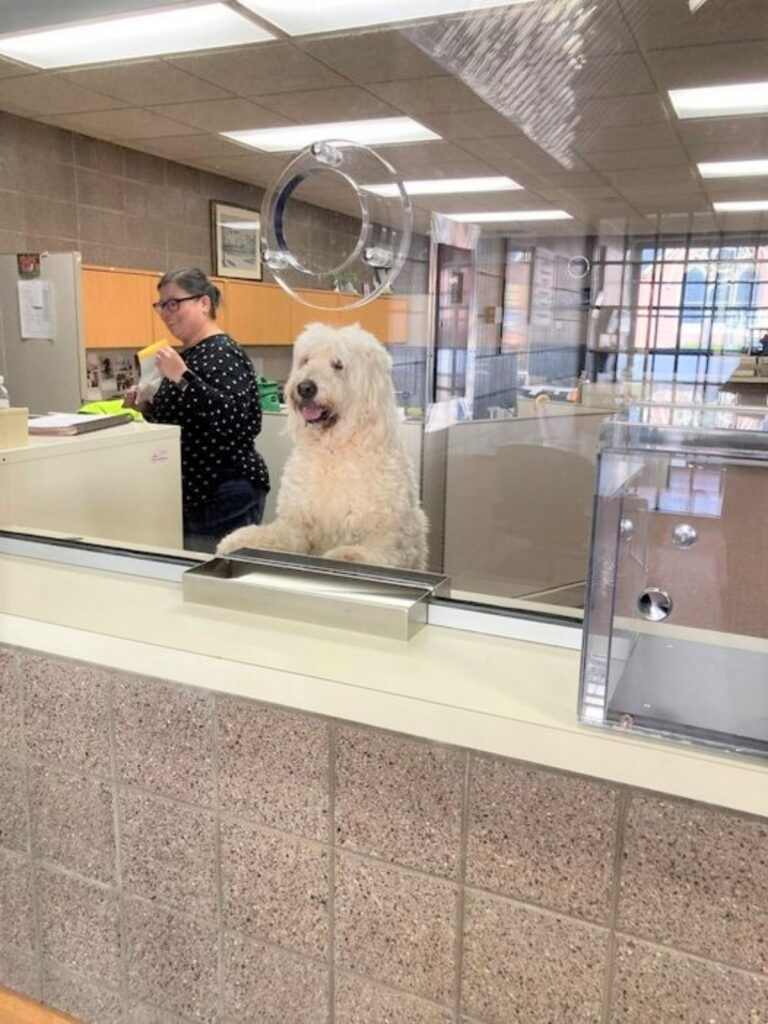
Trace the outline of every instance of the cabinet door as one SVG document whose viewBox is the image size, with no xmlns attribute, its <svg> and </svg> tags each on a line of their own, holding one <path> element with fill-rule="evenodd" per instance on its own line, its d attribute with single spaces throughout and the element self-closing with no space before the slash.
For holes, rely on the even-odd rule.
<svg viewBox="0 0 768 1024">
<path fill-rule="evenodd" d="M 293 300 L 278 286 L 227 280 L 228 331 L 238 343 L 245 345 L 290 345 L 292 341 L 290 335 L 290 310 Z"/>
<path fill-rule="evenodd" d="M 292 298 L 290 308 L 290 337 L 289 344 L 293 344 L 298 336 L 308 324 L 316 322 L 339 326 L 340 322 L 337 306 L 339 297 L 333 292 L 305 289 L 297 290 L 298 296 L 305 296 L 308 301 L 317 302 L 327 301 L 330 308 L 311 308 Z"/>
<path fill-rule="evenodd" d="M 359 323 L 362 328 L 370 332 L 384 344 L 402 343 L 406 342 L 407 312 L 407 297 L 379 297 L 366 305 L 354 310 L 345 311 L 342 304 L 337 316 L 338 324 L 345 325 Z"/>
<path fill-rule="evenodd" d="M 90 348 L 142 348 L 155 340 L 153 326 L 152 293 L 149 289 L 149 282 L 155 280 L 154 275 L 104 268 L 84 267 L 82 274 L 83 301 L 85 332 L 85 347 Z"/>
</svg>

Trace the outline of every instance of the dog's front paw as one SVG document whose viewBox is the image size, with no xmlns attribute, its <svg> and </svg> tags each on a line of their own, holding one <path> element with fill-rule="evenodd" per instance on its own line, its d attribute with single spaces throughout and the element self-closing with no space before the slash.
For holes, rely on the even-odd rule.
<svg viewBox="0 0 768 1024">
<path fill-rule="evenodd" d="M 234 551 L 242 548 L 253 547 L 257 548 L 260 546 L 258 539 L 260 528 L 255 526 L 245 526 L 237 529 L 224 537 L 217 546 L 216 553 L 221 556 L 226 555 Z"/>
<path fill-rule="evenodd" d="M 336 560 L 361 563 L 366 561 L 365 552 L 360 547 L 352 545 L 341 545 L 325 552 L 323 557 Z"/>
</svg>

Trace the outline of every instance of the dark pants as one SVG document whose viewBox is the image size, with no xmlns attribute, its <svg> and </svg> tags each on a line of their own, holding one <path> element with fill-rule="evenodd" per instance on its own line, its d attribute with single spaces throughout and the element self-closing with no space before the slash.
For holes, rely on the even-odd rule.
<svg viewBox="0 0 768 1024">
<path fill-rule="evenodd" d="M 220 483 L 207 503 L 184 512 L 184 548 L 213 553 L 218 542 L 229 533 L 240 527 L 260 523 L 263 515 L 267 492 L 258 489 L 247 479 L 235 479 Z"/>
</svg>

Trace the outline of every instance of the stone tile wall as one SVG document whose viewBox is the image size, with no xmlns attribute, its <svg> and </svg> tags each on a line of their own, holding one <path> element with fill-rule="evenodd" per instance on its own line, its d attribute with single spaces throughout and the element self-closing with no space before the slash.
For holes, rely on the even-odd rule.
<svg viewBox="0 0 768 1024">
<path fill-rule="evenodd" d="M 668 1024 L 764 1024 L 768 1019 L 768 821 L 491 756 L 6 647 L 0 650 L 0 980 L 95 1024 Z"/>
</svg>

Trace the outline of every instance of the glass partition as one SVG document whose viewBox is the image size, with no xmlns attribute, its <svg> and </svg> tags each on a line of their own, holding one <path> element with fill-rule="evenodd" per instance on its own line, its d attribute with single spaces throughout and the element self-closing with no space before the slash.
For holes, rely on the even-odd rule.
<svg viewBox="0 0 768 1024">
<path fill-rule="evenodd" d="M 215 281 L 223 296 L 218 322 L 243 349 L 261 380 L 263 418 L 256 444 L 271 476 L 263 523 L 275 522 L 280 484 L 293 447 L 288 384 L 295 340 L 310 321 L 341 328 L 359 322 L 390 356 L 399 440 L 429 521 L 427 566 L 452 577 L 454 597 L 505 608 L 579 616 L 583 608 L 600 424 L 618 410 L 638 402 L 764 409 L 768 395 L 768 79 L 755 41 L 768 39 L 768 11 L 763 0 L 744 0 L 737 20 L 726 14 L 726 0 L 537 0 L 42 76 L 6 60 L 2 66 L 3 192 L 9 215 L 0 227 L 0 367 L 14 404 L 34 413 L 75 412 L 86 402 L 111 402 L 138 381 L 138 354 L 153 342 L 175 340 L 151 308 L 162 271 L 197 265 Z M 75 437 L 22 439 L 1 421 L 0 527 L 175 549 L 182 543 L 179 437 L 175 426 L 131 424 Z M 297 152 L 249 148 L 223 133 L 318 124 L 318 145 L 345 138 L 338 126 L 411 118 L 422 134 L 411 141 L 366 142 L 373 154 L 361 177 L 376 177 L 377 153 L 389 169 L 380 181 L 360 180 L 359 173 L 288 173 Z M 228 265 L 209 237 L 209 205 L 228 204 L 248 234 L 237 270 Z M 755 92 L 745 108 L 686 111 L 679 90 L 753 84 Z M 300 302 L 278 287 L 280 247 L 306 253 L 317 279 L 290 283 Z M 262 204 L 274 183 L 288 190 L 280 237 L 271 236 Z M 63 108 L 51 113 L 50 82 L 60 83 Z M 393 201 L 409 213 L 407 226 L 386 212 Z M 388 244 L 399 267 L 375 265 Z M 147 76 L 156 75 L 158 95 L 147 96 Z"/>
</svg>

